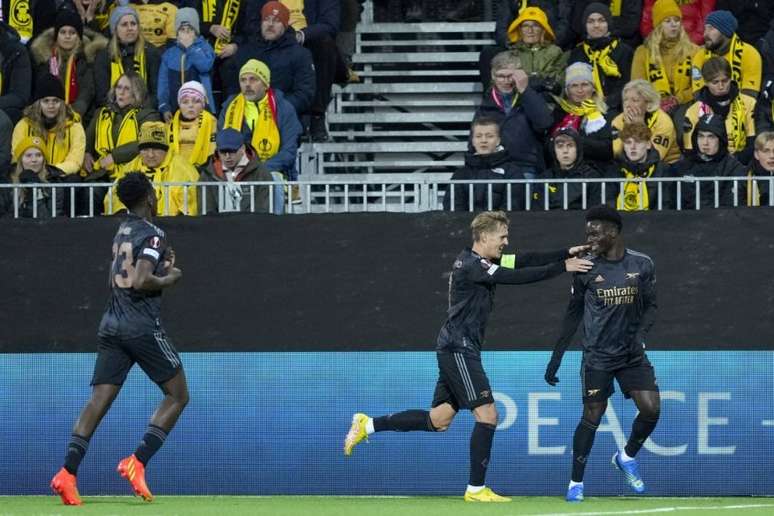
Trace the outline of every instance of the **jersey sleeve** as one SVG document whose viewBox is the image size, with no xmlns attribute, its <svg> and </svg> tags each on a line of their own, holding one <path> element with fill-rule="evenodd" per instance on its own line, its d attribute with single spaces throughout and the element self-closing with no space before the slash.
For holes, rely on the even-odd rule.
<svg viewBox="0 0 774 516">
<path fill-rule="evenodd" d="M 158 234 L 151 234 L 142 239 L 138 248 L 137 259 L 138 261 L 142 259 L 150 262 L 155 267 L 163 258 L 166 252 L 167 244 L 163 236 Z"/>
<path fill-rule="evenodd" d="M 553 352 L 553 357 L 560 359 L 570 344 L 579 324 L 583 317 L 584 313 L 584 303 L 586 287 L 585 279 L 587 274 L 576 274 L 573 277 L 570 299 L 561 328 L 561 331 Z"/>
<path fill-rule="evenodd" d="M 468 267 L 468 278 L 475 283 L 494 284 L 526 284 L 536 282 L 556 276 L 565 271 L 565 264 L 562 262 L 557 262 L 537 267 L 519 267 L 517 263 L 515 270 L 496 264 L 485 259 L 481 259 L 477 262 L 471 263 Z"/>
<path fill-rule="evenodd" d="M 657 309 L 656 284 L 656 275 L 655 266 L 652 261 L 648 260 L 644 262 L 642 273 L 641 285 L 641 303 L 642 309 L 639 326 L 636 335 L 637 340 L 644 344 L 647 335 L 655 321 Z"/>
</svg>

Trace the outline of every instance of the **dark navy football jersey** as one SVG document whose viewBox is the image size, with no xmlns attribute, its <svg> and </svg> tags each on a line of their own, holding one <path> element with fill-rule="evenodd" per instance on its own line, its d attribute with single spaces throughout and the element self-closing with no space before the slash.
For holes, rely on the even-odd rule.
<svg viewBox="0 0 774 516">
<path fill-rule="evenodd" d="M 617 261 L 611 261 L 601 257 L 587 257 L 595 263 L 589 272 L 574 274 L 571 297 L 559 346 L 565 348 L 577 328 L 579 320 L 583 320 L 583 336 L 584 366 L 590 369 L 609 371 L 639 363 L 647 358 L 645 354 L 645 338 L 654 320 L 656 308 L 656 276 L 654 262 L 646 255 L 626 248 L 623 258 Z"/>
<path fill-rule="evenodd" d="M 164 231 L 146 220 L 130 213 L 120 226 L 114 238 L 112 247 L 113 259 L 110 269 L 110 279 L 111 295 L 99 328 L 99 335 L 113 335 L 130 336 L 147 334 L 157 329 L 160 325 L 161 291 L 148 292 L 135 289 L 132 284 L 135 268 L 139 260 L 148 260 L 154 267 L 154 276 L 165 276 L 164 262 L 167 257 L 167 244 Z"/>
</svg>

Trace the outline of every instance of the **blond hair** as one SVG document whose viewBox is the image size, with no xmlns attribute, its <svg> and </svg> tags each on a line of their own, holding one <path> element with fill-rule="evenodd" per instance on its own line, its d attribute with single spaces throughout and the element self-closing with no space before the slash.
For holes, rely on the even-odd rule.
<svg viewBox="0 0 774 516">
<path fill-rule="evenodd" d="M 505 212 L 501 211 L 487 211 L 478 214 L 473 220 L 470 225 L 473 241 L 476 242 L 480 241 L 483 233 L 491 233 L 497 230 L 501 226 L 509 227 L 510 222 Z"/>
<path fill-rule="evenodd" d="M 497 54 L 491 61 L 491 70 L 493 77 L 495 72 L 502 69 L 509 68 L 521 69 L 522 65 L 520 57 L 516 54 L 509 51 L 505 51 Z"/>
<path fill-rule="evenodd" d="M 755 150 L 760 151 L 764 150 L 766 144 L 770 142 L 774 141 L 774 131 L 765 131 L 758 134 L 755 139 L 754 144 Z"/>
<path fill-rule="evenodd" d="M 626 96 L 627 92 L 633 91 L 642 96 L 646 103 L 646 108 L 649 113 L 657 111 L 660 106 L 660 95 L 649 81 L 642 79 L 636 79 L 629 82 L 623 87 L 622 98 Z"/>
<path fill-rule="evenodd" d="M 658 24 L 644 42 L 652 63 L 662 65 L 661 52 L 661 46 L 664 40 L 662 24 Z M 677 64 L 693 57 L 699 47 L 693 43 L 682 25 L 680 31 L 674 50 Z"/>
<path fill-rule="evenodd" d="M 107 104 L 113 109 L 117 111 L 119 110 L 116 99 L 115 90 L 116 86 L 122 77 L 126 77 L 129 81 L 134 99 L 130 106 L 133 108 L 141 108 L 147 95 L 147 90 L 145 82 L 139 74 L 133 71 L 126 71 L 121 74 L 114 85 L 109 89 L 107 96 Z"/>
<path fill-rule="evenodd" d="M 41 104 L 42 98 L 28 105 L 23 112 L 23 116 L 27 118 L 28 122 L 33 134 L 46 140 L 49 133 L 55 133 L 57 139 L 64 139 L 67 134 L 68 122 L 75 122 L 77 116 L 71 106 L 66 103 L 63 99 L 60 99 L 60 108 L 55 119 L 54 125 L 50 129 L 46 127 L 46 117 L 42 114 Z"/>
</svg>

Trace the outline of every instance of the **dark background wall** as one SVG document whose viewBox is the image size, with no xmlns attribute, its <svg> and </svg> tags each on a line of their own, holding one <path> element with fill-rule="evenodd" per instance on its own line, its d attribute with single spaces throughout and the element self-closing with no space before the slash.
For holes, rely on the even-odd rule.
<svg viewBox="0 0 774 516">
<path fill-rule="evenodd" d="M 166 229 L 184 275 L 181 283 L 165 295 L 163 319 L 180 351 L 431 350 L 445 315 L 448 271 L 457 253 L 469 243 L 470 214 L 429 213 L 416 215 L 370 214 L 287 216 L 243 216 L 159 219 L 158 224 Z M 774 211 L 766 209 L 632 214 L 624 215 L 626 246 L 651 255 L 657 266 L 660 313 L 649 342 L 652 349 L 774 349 Z M 111 242 L 119 219 L 104 218 L 92 220 L 4 221 L 0 224 L 0 352 L 94 351 L 95 333 L 107 297 Z M 495 311 L 489 325 L 487 349 L 548 349 L 556 336 L 569 294 L 570 277 L 566 275 L 540 284 L 498 288 Z M 512 213 L 511 247 L 527 249 L 550 249 L 584 242 L 583 214 L 579 212 Z"/>
</svg>

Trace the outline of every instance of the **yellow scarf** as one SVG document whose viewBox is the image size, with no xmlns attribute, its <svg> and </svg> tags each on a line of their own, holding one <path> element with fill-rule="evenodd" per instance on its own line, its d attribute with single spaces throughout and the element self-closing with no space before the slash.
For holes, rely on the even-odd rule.
<svg viewBox="0 0 774 516">
<path fill-rule="evenodd" d="M 44 154 L 47 163 L 54 164 L 64 162 L 69 153 L 71 146 L 71 128 L 74 123 L 80 122 L 80 118 L 78 114 L 74 112 L 72 120 L 65 121 L 65 128 L 61 131 L 62 137 L 58 137 L 59 131 L 55 128 L 47 131 L 44 129 L 44 134 L 39 134 L 35 129 L 34 125 L 28 122 L 27 136 L 37 136 L 43 138 L 46 142 L 46 146 Z"/>
<path fill-rule="evenodd" d="M 281 143 L 276 113 L 276 101 L 273 92 L 270 88 L 263 99 L 257 102 L 258 115 L 251 129 L 252 133 L 251 144 L 260 160 L 265 161 L 277 154 Z M 240 93 L 233 100 L 228 107 L 224 119 L 224 128 L 233 128 L 241 132 L 245 120 L 246 98 Z"/>
<path fill-rule="evenodd" d="M 292 27 L 297 31 L 304 29 L 308 26 L 308 21 L 303 13 L 304 5 L 304 0 L 286 0 L 282 2 L 288 9 L 290 13 L 289 24 Z"/>
<path fill-rule="evenodd" d="M 197 123 L 198 127 L 196 138 L 191 153 L 187 156 L 188 162 L 195 166 L 203 165 L 207 161 L 214 151 L 214 134 L 213 130 L 218 122 L 213 115 L 204 109 L 199 115 Z M 181 114 L 179 110 L 174 115 L 169 133 L 169 143 L 171 151 L 182 156 L 186 155 L 180 149 L 181 119 Z"/>
<path fill-rule="evenodd" d="M 240 7 L 240 0 L 227 0 L 219 24 L 225 27 L 231 31 L 232 30 L 238 16 Z M 217 0 L 203 0 L 202 4 L 203 22 L 208 23 L 212 23 L 215 19 L 217 8 Z M 224 47 L 231 42 L 231 38 L 218 38 L 215 43 L 214 48 L 216 55 L 220 54 Z"/>
<path fill-rule="evenodd" d="M 119 126 L 117 139 L 113 138 L 113 125 L 116 114 L 106 107 L 103 107 L 98 114 L 95 129 L 95 139 L 94 148 L 100 159 L 109 154 L 117 147 L 137 140 L 139 133 L 139 125 L 136 117 L 139 110 L 135 108 L 128 111 L 124 116 Z M 120 165 L 116 164 L 106 168 L 113 175 L 117 173 Z M 99 168 L 98 159 L 94 164 L 95 168 Z"/>
<path fill-rule="evenodd" d="M 743 42 L 738 38 L 737 34 L 734 34 L 731 40 L 729 50 L 725 57 L 728 60 L 731 67 L 732 75 L 732 79 L 742 88 L 742 66 Z M 705 49 L 703 52 L 703 57 L 702 64 L 715 55 L 710 51 Z M 700 82 L 703 86 L 703 77 Z"/>
<path fill-rule="evenodd" d="M 645 182 L 633 181 L 626 181 L 622 190 L 617 198 L 616 209 L 626 211 L 637 211 L 650 209 L 650 201 L 647 186 Z M 627 179 L 641 178 L 648 178 L 652 176 L 656 168 L 656 163 L 653 163 L 643 176 L 635 175 L 624 167 L 620 169 Z M 640 207 L 640 199 L 642 199 L 642 207 Z"/>
<path fill-rule="evenodd" d="M 622 0 L 612 0 L 610 4 L 610 8 L 611 14 L 612 16 L 616 17 L 620 16 L 621 12 L 622 4 Z"/>
<path fill-rule="evenodd" d="M 140 75 L 142 77 L 143 81 L 147 86 L 147 77 L 146 64 L 144 48 L 140 48 L 139 51 L 135 46 L 135 53 L 133 57 L 133 71 Z M 122 60 L 120 56 L 116 56 L 112 62 L 111 60 L 111 76 L 110 81 L 111 87 L 115 85 L 117 81 L 124 72 Z"/>
<path fill-rule="evenodd" d="M 30 11 L 30 0 L 11 0 L 9 4 L 9 13 L 5 13 L 8 24 L 18 32 L 22 42 L 28 41 L 33 36 L 33 20 Z"/>
<path fill-rule="evenodd" d="M 618 40 L 614 39 L 611 43 L 600 50 L 593 50 L 587 42 L 583 41 L 583 50 L 593 68 L 593 78 L 595 88 L 598 94 L 605 96 L 602 85 L 602 81 L 599 69 L 601 68 L 605 76 L 612 77 L 621 77 L 620 71 L 617 65 L 610 56 L 612 52 L 618 45 Z"/>
<path fill-rule="evenodd" d="M 690 89 L 691 83 L 691 77 L 692 59 L 690 56 L 674 67 L 672 78 L 673 84 L 670 84 L 663 61 L 657 62 L 651 59 L 650 52 L 646 52 L 646 64 L 648 80 L 662 97 L 676 96 L 676 92 L 684 91 Z"/>
<path fill-rule="evenodd" d="M 742 100 L 741 94 L 737 94 L 731 103 L 725 123 L 729 140 L 733 145 L 733 153 L 741 152 L 746 146 L 747 136 L 746 125 L 745 106 Z M 703 102 L 699 104 L 698 117 L 700 118 L 707 114 L 713 114 L 711 107 Z"/>
</svg>

